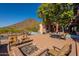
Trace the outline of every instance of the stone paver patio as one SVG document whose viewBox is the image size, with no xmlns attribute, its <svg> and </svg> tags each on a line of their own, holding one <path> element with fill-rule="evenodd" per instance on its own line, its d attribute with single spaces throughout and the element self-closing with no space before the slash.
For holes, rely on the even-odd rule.
<svg viewBox="0 0 79 59">
<path fill-rule="evenodd" d="M 50 34 L 43 34 L 45 35 L 40 34 L 38 35 L 31 36 L 29 37 L 33 39 L 33 43 L 37 45 L 41 50 L 43 49 L 47 49 L 47 48 L 51 49 L 53 46 L 57 47 L 61 49 L 65 44 L 70 43 L 72 44 L 72 53 L 71 51 L 70 56 L 75 56 L 76 54 L 76 52 L 75 41 L 71 39 L 64 40 L 60 39 L 52 38 L 48 35 Z"/>
<path fill-rule="evenodd" d="M 57 47 L 61 49 L 64 45 L 69 43 L 72 44 L 72 51 L 69 56 L 74 56 L 79 55 L 79 43 L 77 41 L 77 46 L 75 45 L 75 41 L 72 39 L 65 39 L 67 40 L 53 38 L 50 37 L 49 34 L 40 34 L 36 35 L 32 35 L 28 36 L 31 38 L 29 39 L 33 39 L 33 44 L 37 46 L 39 49 L 39 50 L 32 54 L 30 55 L 32 56 L 37 55 L 47 49 L 52 49 L 54 45 L 56 47 Z M 19 56 L 23 55 L 19 49 L 18 50 L 18 46 L 16 46 L 11 49 L 14 50 L 10 52 L 12 52 L 14 56 L 18 56 L 21 55 Z M 24 44 L 23 43 L 23 45 L 24 45 Z M 77 49 L 76 50 L 76 48 L 77 48 Z"/>
</svg>

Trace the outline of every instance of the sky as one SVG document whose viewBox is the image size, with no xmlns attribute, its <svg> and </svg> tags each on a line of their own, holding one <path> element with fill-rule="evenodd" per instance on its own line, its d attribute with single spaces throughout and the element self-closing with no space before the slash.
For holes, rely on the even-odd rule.
<svg viewBox="0 0 79 59">
<path fill-rule="evenodd" d="M 0 3 L 0 27 L 2 27 L 14 24 L 22 21 L 30 18 L 34 19 L 38 21 L 42 21 L 42 19 L 38 18 L 37 14 L 37 10 L 40 5 L 39 3 L 24 3 L 26 4 L 22 3 L 15 3 L 17 4 L 13 3 L 5 3 L 7 4 L 3 3 L 5 4 L 1 3 L 3 4 Z"/>
</svg>

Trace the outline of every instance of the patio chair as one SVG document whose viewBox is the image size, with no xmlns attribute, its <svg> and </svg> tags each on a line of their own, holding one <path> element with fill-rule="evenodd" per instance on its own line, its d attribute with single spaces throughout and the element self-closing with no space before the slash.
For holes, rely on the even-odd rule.
<svg viewBox="0 0 79 59">
<path fill-rule="evenodd" d="M 21 40 L 20 44 L 27 43 L 33 41 L 33 39 L 31 39 L 26 35 L 22 35 L 22 38 L 19 40 Z"/>
<path fill-rule="evenodd" d="M 31 40 L 28 36 L 27 34 L 22 36 L 24 37 L 21 39 L 23 43 L 24 42 L 30 40 Z"/>
<path fill-rule="evenodd" d="M 61 34 L 60 37 L 60 39 L 64 39 L 65 41 L 65 37 L 66 35 L 65 34 Z"/>
<path fill-rule="evenodd" d="M 12 40 L 9 41 L 10 46 L 16 45 L 16 41 Z"/>
<path fill-rule="evenodd" d="M 15 45 L 17 40 L 17 36 L 13 35 L 14 36 L 9 36 L 9 44 L 11 45 Z"/>
<path fill-rule="evenodd" d="M 70 54 L 72 47 L 72 45 L 71 44 L 67 44 L 65 45 L 60 49 L 56 47 L 52 47 L 55 49 L 49 49 L 48 54 L 49 54 L 53 56 L 68 56 Z"/>
</svg>

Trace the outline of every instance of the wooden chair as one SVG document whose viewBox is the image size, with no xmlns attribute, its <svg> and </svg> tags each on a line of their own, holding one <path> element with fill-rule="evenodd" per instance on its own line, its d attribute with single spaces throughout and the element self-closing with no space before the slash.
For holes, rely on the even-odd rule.
<svg viewBox="0 0 79 59">
<path fill-rule="evenodd" d="M 30 39 L 27 34 L 24 34 L 22 40 L 22 42 L 24 42 Z"/>
<path fill-rule="evenodd" d="M 16 35 L 13 35 L 9 36 L 9 44 L 11 45 L 15 45 L 17 40 L 17 36 Z"/>
<path fill-rule="evenodd" d="M 70 44 L 65 44 L 67 45 L 63 45 L 65 46 L 60 49 L 56 47 L 52 47 L 55 49 L 49 49 L 48 54 L 52 55 L 53 56 L 68 56 L 71 51 L 72 47 L 72 45 Z"/>
<path fill-rule="evenodd" d="M 60 39 L 65 39 L 65 33 L 64 32 L 60 32 Z"/>
</svg>

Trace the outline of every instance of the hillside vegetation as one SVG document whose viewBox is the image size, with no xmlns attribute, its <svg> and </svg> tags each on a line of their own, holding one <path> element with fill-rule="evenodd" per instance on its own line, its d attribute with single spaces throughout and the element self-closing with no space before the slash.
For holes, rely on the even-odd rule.
<svg viewBox="0 0 79 59">
<path fill-rule="evenodd" d="M 25 20 L 21 22 L 11 25 L 6 27 L 0 28 L 0 33 L 13 32 L 28 31 L 29 31 L 32 32 L 30 31 L 37 32 L 39 27 L 37 26 L 39 26 L 39 22 L 35 21 L 37 20 L 31 19 L 27 19 L 29 20 Z"/>
</svg>

